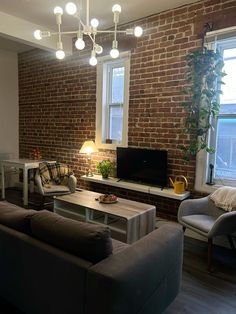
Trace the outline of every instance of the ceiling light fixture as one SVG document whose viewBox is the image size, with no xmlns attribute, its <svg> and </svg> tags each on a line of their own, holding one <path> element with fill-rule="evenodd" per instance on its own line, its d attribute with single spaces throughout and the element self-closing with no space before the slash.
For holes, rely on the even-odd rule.
<svg viewBox="0 0 236 314">
<path fill-rule="evenodd" d="M 138 26 L 133 29 L 119 30 L 117 28 L 119 21 L 119 16 L 121 12 L 121 6 L 118 4 L 113 5 L 112 10 L 113 14 L 114 30 L 98 30 L 99 22 L 96 18 L 92 18 L 90 22 L 89 0 L 86 0 L 86 22 L 85 24 L 81 18 L 81 9 L 78 8 L 75 3 L 71 2 L 66 4 L 65 9 L 68 14 L 73 16 L 78 19 L 78 28 L 76 31 L 72 31 L 62 32 L 61 29 L 63 10 L 62 8 L 58 6 L 54 8 L 54 13 L 56 17 L 56 22 L 58 26 L 58 32 L 53 32 L 36 30 L 34 33 L 34 37 L 38 40 L 40 40 L 45 37 L 49 37 L 54 35 L 58 36 L 56 56 L 59 59 L 64 59 L 65 55 L 63 48 L 62 39 L 62 35 L 71 34 L 77 34 L 77 39 L 75 42 L 75 47 L 79 50 L 83 50 L 85 47 L 85 42 L 83 38 L 84 34 L 88 36 L 92 42 L 93 47 L 91 53 L 91 57 L 89 63 L 94 66 L 97 64 L 96 54 L 101 54 L 103 51 L 103 47 L 96 42 L 96 35 L 100 33 L 110 33 L 114 34 L 114 38 L 112 44 L 112 49 L 110 50 L 110 54 L 112 58 L 117 58 L 119 54 L 117 36 L 118 33 L 129 35 L 133 35 L 137 37 L 141 36 L 143 32 L 142 28 Z"/>
</svg>

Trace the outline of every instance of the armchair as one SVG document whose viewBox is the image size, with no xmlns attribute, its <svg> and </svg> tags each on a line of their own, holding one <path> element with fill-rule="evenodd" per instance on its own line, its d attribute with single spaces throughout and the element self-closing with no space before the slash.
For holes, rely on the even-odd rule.
<svg viewBox="0 0 236 314">
<path fill-rule="evenodd" d="M 213 238 L 217 236 L 227 236 L 229 242 L 232 249 L 235 249 L 231 234 L 236 232 L 236 211 L 227 212 L 220 208 L 215 206 L 214 202 L 210 198 L 209 196 L 198 199 L 191 199 L 183 201 L 180 205 L 178 212 L 178 219 L 179 223 L 183 225 L 184 232 L 186 228 L 188 228 L 197 233 L 208 238 L 208 270 L 211 272 L 212 268 Z"/>
<path fill-rule="evenodd" d="M 37 192 L 42 196 L 41 209 L 45 202 L 45 198 L 55 196 L 68 194 L 76 192 L 77 179 L 73 174 L 68 171 L 65 173 L 60 173 L 60 164 L 56 163 L 52 164 L 52 163 L 48 164 L 44 163 L 44 164 L 40 165 L 39 169 L 37 169 L 35 176 L 35 183 L 37 188 Z M 45 170 L 47 165 L 49 169 Z M 43 168 L 43 173 L 42 171 Z"/>
</svg>

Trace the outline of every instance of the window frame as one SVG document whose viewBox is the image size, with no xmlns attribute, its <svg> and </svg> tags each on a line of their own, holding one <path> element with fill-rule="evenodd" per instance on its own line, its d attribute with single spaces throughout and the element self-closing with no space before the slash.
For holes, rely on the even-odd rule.
<svg viewBox="0 0 236 314">
<path fill-rule="evenodd" d="M 116 59 L 112 59 L 110 56 L 106 56 L 98 58 L 97 73 L 97 79 L 96 102 L 96 133 L 95 142 L 98 148 L 106 149 L 115 150 L 117 146 L 122 147 L 128 147 L 128 121 L 129 99 L 129 93 L 130 71 L 130 52 L 124 52 Z M 105 129 L 102 124 L 104 115 L 109 115 L 109 106 L 105 106 L 104 100 L 111 96 L 106 85 L 110 85 L 109 88 L 112 86 L 110 78 L 109 80 L 110 84 L 107 84 L 108 78 L 107 67 L 110 67 L 112 65 L 116 65 L 121 64 L 125 67 L 124 84 L 124 94 L 123 113 L 122 134 L 122 138 L 121 142 L 117 143 L 104 143 L 103 140 L 108 129 L 106 125 Z M 106 116 L 106 122 L 109 123 L 109 118 L 110 117 Z"/>
<path fill-rule="evenodd" d="M 225 185 L 229 186 L 236 187 L 236 180 L 218 179 L 214 179 L 215 185 L 208 185 L 206 182 L 208 181 L 210 170 L 209 172 L 209 167 L 210 163 L 215 164 L 216 154 L 208 154 L 205 150 L 201 150 L 201 151 L 197 153 L 196 160 L 195 188 L 196 191 L 211 193 L 215 190 L 221 186 L 225 186 Z M 231 37 L 227 37 L 227 36 L 222 39 L 217 40 L 216 37 L 214 42 L 206 43 L 205 46 L 209 49 L 213 49 L 217 46 L 219 50 L 228 49 L 232 47 L 236 47 L 236 36 Z M 217 129 L 218 117 L 222 117 L 229 118 L 233 116 L 225 114 L 220 114 L 217 118 L 212 121 L 213 128 L 209 131 L 208 135 L 209 147 L 216 147 L 217 135 Z M 236 114 L 233 115 L 236 119 Z"/>
</svg>

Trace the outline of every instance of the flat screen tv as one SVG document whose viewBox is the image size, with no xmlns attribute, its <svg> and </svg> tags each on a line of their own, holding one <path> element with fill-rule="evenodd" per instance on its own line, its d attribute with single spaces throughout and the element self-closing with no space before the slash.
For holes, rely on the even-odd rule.
<svg viewBox="0 0 236 314">
<path fill-rule="evenodd" d="M 167 186 L 167 150 L 158 150 L 135 148 L 127 148 L 117 147 L 117 177 L 121 179 L 154 185 L 160 186 L 162 188 Z"/>
</svg>

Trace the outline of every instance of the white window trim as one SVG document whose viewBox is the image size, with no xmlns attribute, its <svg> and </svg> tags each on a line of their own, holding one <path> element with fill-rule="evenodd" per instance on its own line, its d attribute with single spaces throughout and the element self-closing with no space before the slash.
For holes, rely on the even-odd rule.
<svg viewBox="0 0 236 314">
<path fill-rule="evenodd" d="M 221 186 L 229 185 L 230 186 L 236 186 L 236 182 L 235 181 L 225 180 L 218 180 L 223 184 L 219 184 L 219 182 L 215 182 L 217 183 L 213 185 L 209 185 L 205 183 L 208 181 L 207 174 L 208 176 L 209 156 L 209 154 L 204 150 L 202 150 L 197 153 L 196 159 L 195 182 L 194 188 L 195 190 L 200 192 L 211 193 Z M 228 41 L 232 36 L 235 40 L 236 31 L 236 27 L 231 27 L 229 28 L 228 28 L 216 31 L 210 32 L 206 34 L 206 41 L 205 46 L 208 48 L 214 49 L 216 40 L 219 38 L 219 41 L 223 41 L 224 39 Z M 216 137 L 216 134 L 211 135 Z M 227 36 L 228 33 L 228 38 Z"/>
<path fill-rule="evenodd" d="M 207 180 L 207 176 L 208 158 L 208 153 L 205 151 L 202 150 L 197 153 L 196 160 L 195 182 L 194 188 L 196 191 L 210 193 L 214 192 L 216 189 L 220 187 L 221 186 L 216 184 L 214 185 L 210 185 L 206 184 Z"/>
<path fill-rule="evenodd" d="M 122 147 L 128 147 L 128 123 L 129 101 L 129 92 L 130 70 L 130 52 L 120 53 L 120 59 L 124 59 L 125 63 L 125 72 L 124 93 L 123 116 L 123 140 L 120 144 L 114 143 L 110 144 L 102 142 L 102 115 L 103 111 L 102 107 L 103 99 L 103 66 L 104 62 L 108 62 L 114 60 L 109 56 L 98 58 L 97 73 L 97 83 L 96 88 L 97 86 L 96 97 L 96 136 L 95 141 L 98 148 L 106 149 L 115 150 L 117 146 Z"/>
</svg>

